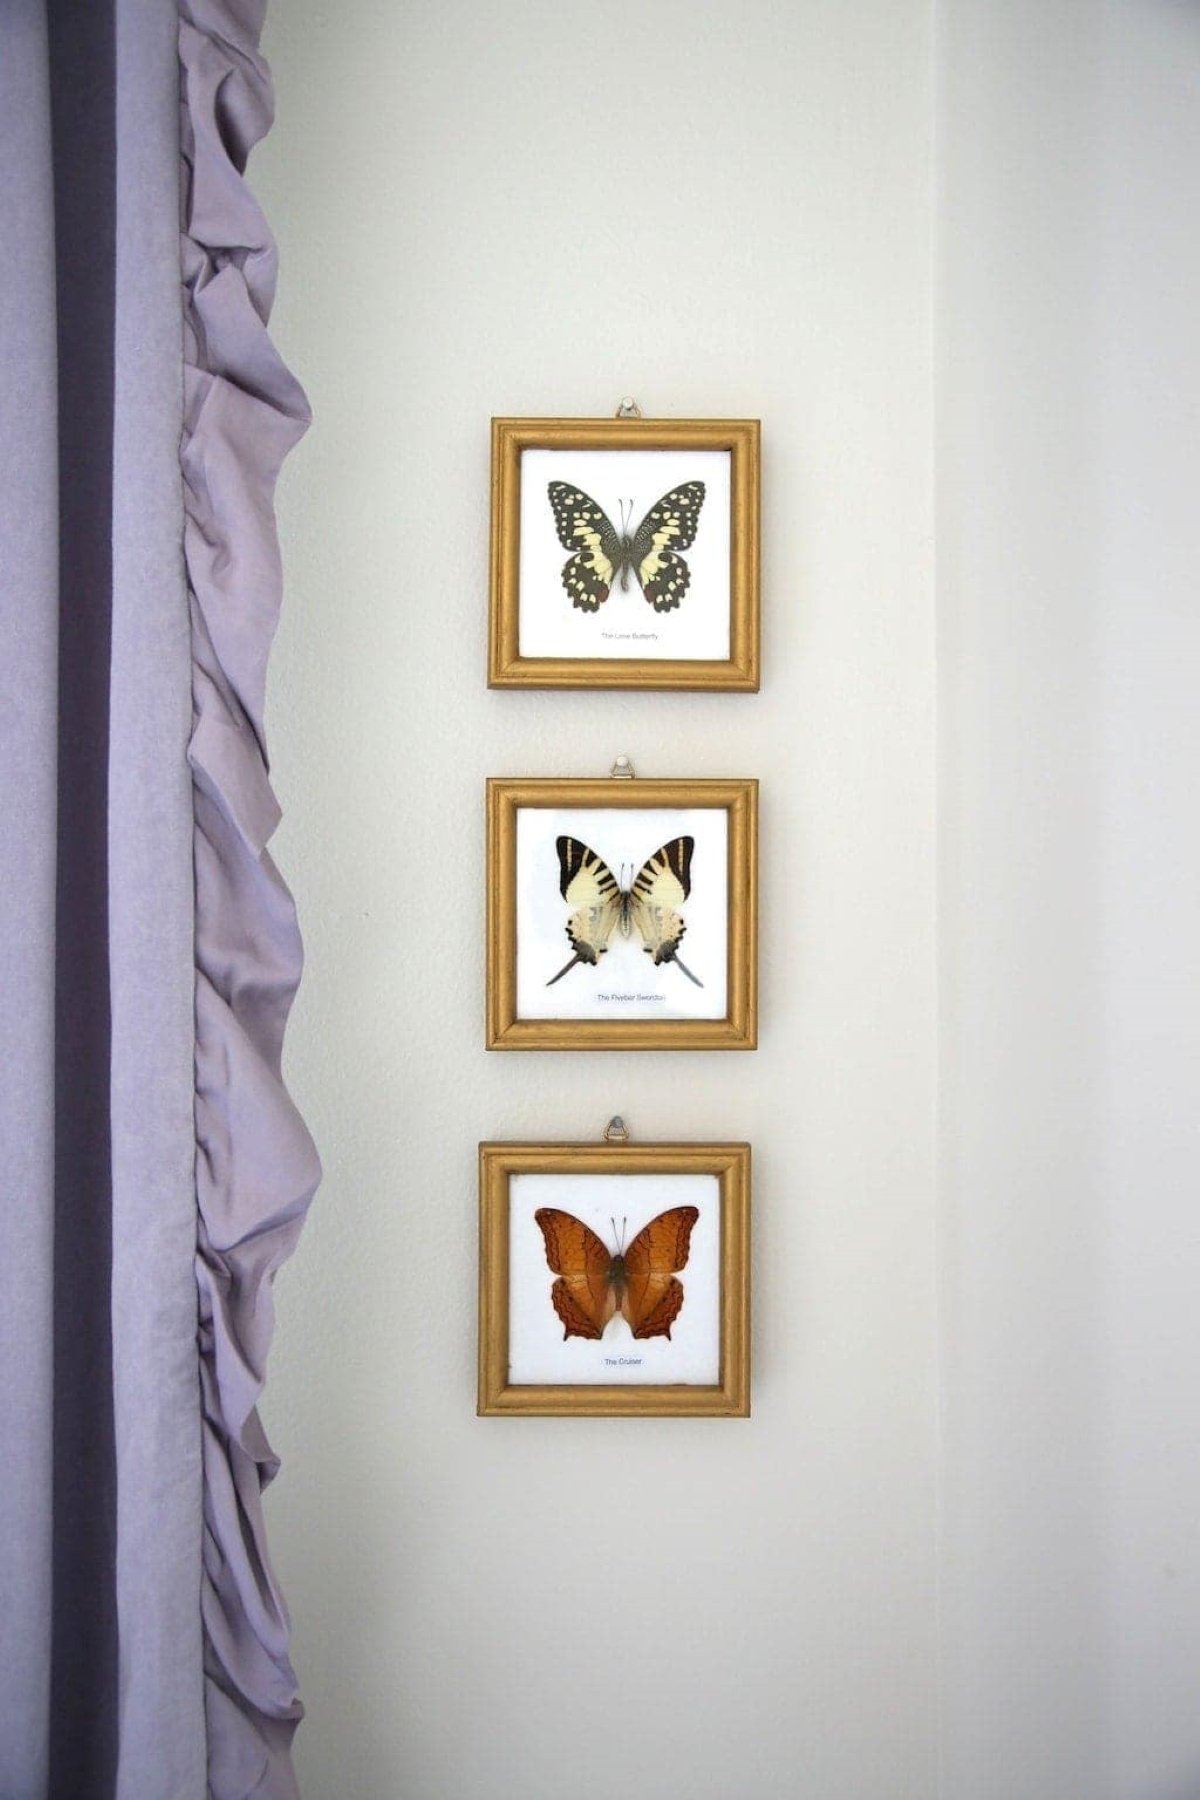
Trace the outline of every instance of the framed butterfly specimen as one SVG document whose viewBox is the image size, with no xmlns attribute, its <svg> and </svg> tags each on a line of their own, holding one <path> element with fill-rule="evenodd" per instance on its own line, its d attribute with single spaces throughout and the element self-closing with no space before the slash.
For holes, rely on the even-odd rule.
<svg viewBox="0 0 1200 1800">
<path fill-rule="evenodd" d="M 745 1417 L 749 1412 L 749 1232 L 750 1148 L 744 1144 L 593 1145 L 485 1143 L 480 1146 L 480 1302 L 478 1411 L 482 1414 L 677 1414 Z"/>
<path fill-rule="evenodd" d="M 628 939 L 635 923 L 646 952 L 657 966 L 671 961 L 698 988 L 705 984 L 685 966 L 677 950 L 687 926 L 680 908 L 690 895 L 690 869 L 696 840 L 690 835 L 673 836 L 646 861 L 626 889 L 621 887 L 602 858 L 578 839 L 563 834 L 555 839 L 560 869 L 559 890 L 569 910 L 565 928 L 573 950 L 570 960 L 546 982 L 547 987 L 556 985 L 578 962 L 596 966 L 608 949 L 615 926 Z"/>
<path fill-rule="evenodd" d="M 487 1040 L 488 1048 L 754 1048 L 756 1041 L 756 912 L 757 784 L 752 780 L 494 780 L 488 783 L 488 941 Z"/>
<path fill-rule="evenodd" d="M 639 417 L 610 420 L 492 420 L 491 619 L 489 641 L 490 686 L 688 688 L 754 692 L 759 684 L 759 422 L 755 420 L 659 421 Z"/>
</svg>

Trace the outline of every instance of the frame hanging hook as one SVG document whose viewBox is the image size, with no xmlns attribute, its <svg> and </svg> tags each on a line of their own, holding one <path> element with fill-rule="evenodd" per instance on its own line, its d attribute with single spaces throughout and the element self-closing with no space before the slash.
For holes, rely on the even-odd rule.
<svg viewBox="0 0 1200 1800">
<path fill-rule="evenodd" d="M 623 1143 L 629 1141 L 630 1132 L 623 1119 L 620 1115 L 614 1115 L 609 1121 L 603 1132 L 604 1141 L 611 1143 Z"/>
<path fill-rule="evenodd" d="M 625 754 L 621 754 L 616 757 L 610 771 L 610 779 L 635 779 L 635 771 L 630 758 Z"/>
<path fill-rule="evenodd" d="M 614 416 L 618 419 L 639 419 L 643 417 L 642 410 L 634 398 L 629 395 L 620 400 Z"/>
</svg>

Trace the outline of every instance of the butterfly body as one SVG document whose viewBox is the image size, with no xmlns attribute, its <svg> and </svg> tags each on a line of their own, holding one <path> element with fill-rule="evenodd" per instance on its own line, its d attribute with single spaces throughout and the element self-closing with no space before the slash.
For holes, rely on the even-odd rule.
<svg viewBox="0 0 1200 1800">
<path fill-rule="evenodd" d="M 574 953 L 568 963 L 546 983 L 552 986 L 579 962 L 595 966 L 607 952 L 614 930 L 629 938 L 635 927 L 656 967 L 672 961 L 696 986 L 704 985 L 678 958 L 678 948 L 687 927 L 679 908 L 690 894 L 694 838 L 685 835 L 667 842 L 638 869 L 628 889 L 622 887 L 604 860 L 579 839 L 561 835 L 556 841 L 560 872 L 560 893 L 570 909 L 565 928 Z"/>
<path fill-rule="evenodd" d="M 561 579 L 574 607 L 586 612 L 597 612 L 619 577 L 622 589 L 627 591 L 631 572 L 655 611 L 665 613 L 678 607 L 691 581 L 691 569 L 678 552 L 692 547 L 706 490 L 702 481 L 685 482 L 668 491 L 647 513 L 634 532 L 618 530 L 598 503 L 577 486 L 554 480 L 548 484 L 548 494 L 560 543 L 573 553 L 562 567 Z"/>
<path fill-rule="evenodd" d="M 625 1318 L 635 1338 L 668 1337 L 684 1302 L 684 1289 L 676 1274 L 687 1265 L 691 1233 L 699 1215 L 697 1207 L 685 1206 L 663 1212 L 642 1229 L 624 1251 L 610 1252 L 594 1231 L 576 1216 L 556 1208 L 540 1208 L 534 1216 L 543 1236 L 548 1266 L 557 1277 L 550 1298 L 564 1329 L 564 1337 L 602 1338 L 611 1319 L 619 1313 Z"/>
</svg>

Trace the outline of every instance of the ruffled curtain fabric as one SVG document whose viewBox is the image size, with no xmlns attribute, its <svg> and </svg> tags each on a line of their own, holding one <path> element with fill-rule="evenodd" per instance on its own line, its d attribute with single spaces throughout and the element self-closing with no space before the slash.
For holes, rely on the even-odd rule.
<svg viewBox="0 0 1200 1800">
<path fill-rule="evenodd" d="M 288 1652 L 288 1619 L 266 1555 L 260 1494 L 277 1467 L 256 1412 L 272 1329 L 271 1280 L 293 1247 L 319 1175 L 315 1151 L 280 1079 L 282 1036 L 302 960 L 293 906 L 265 847 L 279 817 L 268 781 L 262 718 L 266 663 L 282 594 L 271 498 L 280 463 L 307 423 L 305 399 L 266 335 L 275 277 L 275 247 L 243 180 L 247 155 L 272 121 L 271 83 L 258 51 L 264 6 L 240 0 L 8 0 L 0 10 L 0 213 L 7 255 L 0 283 L 0 726 L 4 879 L 0 884 L 0 1426 L 4 1470 L 0 1485 L 0 1795 L 5 1800 L 284 1800 L 296 1793 L 288 1746 L 301 1711 Z"/>
<path fill-rule="evenodd" d="M 242 175 L 250 150 L 269 128 L 273 115 L 270 76 L 257 50 L 264 6 L 217 0 L 182 0 L 180 46 L 183 75 L 185 398 L 182 456 L 192 626 L 194 727 L 188 752 L 195 783 L 197 1192 L 205 1525 L 203 1614 L 211 1781 L 214 1794 L 292 1794 L 288 1748 L 301 1710 L 288 1651 L 289 1619 L 267 1558 L 261 1493 L 278 1468 L 256 1412 L 273 1328 L 271 1283 L 294 1246 L 320 1173 L 312 1142 L 283 1085 L 280 1066 L 285 1023 L 301 973 L 301 946 L 292 900 L 266 849 L 280 816 L 269 782 L 263 722 L 267 655 L 280 612 L 282 576 L 271 500 L 281 464 L 310 421 L 305 395 L 276 353 L 266 329 L 276 280 L 276 246 Z"/>
</svg>

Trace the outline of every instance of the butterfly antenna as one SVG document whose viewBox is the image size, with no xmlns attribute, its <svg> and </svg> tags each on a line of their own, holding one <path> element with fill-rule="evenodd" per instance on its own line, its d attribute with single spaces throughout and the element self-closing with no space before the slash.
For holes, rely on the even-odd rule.
<svg viewBox="0 0 1200 1800">
<path fill-rule="evenodd" d="M 580 954 L 576 953 L 563 967 L 559 972 L 547 981 L 546 987 L 553 985 L 563 978 L 578 962 L 584 960 Z"/>
<path fill-rule="evenodd" d="M 703 988 L 704 983 L 689 970 L 676 955 L 672 960 L 684 975 L 697 986 Z"/>
</svg>

